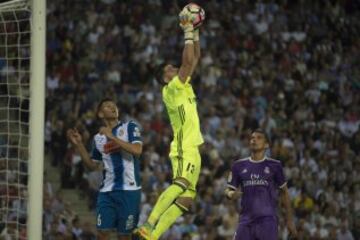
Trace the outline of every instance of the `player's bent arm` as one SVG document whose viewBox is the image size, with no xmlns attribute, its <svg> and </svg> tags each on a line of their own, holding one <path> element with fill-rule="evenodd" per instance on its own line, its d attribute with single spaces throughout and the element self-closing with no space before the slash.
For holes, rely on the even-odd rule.
<svg viewBox="0 0 360 240">
<path fill-rule="evenodd" d="M 79 144 L 75 146 L 77 147 L 76 148 L 81 157 L 83 163 L 88 169 L 93 170 L 102 170 L 101 164 L 97 163 L 98 162 L 91 159 L 89 154 L 87 150 L 83 144 Z"/>
<path fill-rule="evenodd" d="M 235 200 L 239 198 L 242 194 L 242 193 L 234 188 L 230 187 L 232 188 L 229 187 L 225 189 L 225 193 L 224 191 L 226 197 L 231 200 Z"/>
<path fill-rule="evenodd" d="M 141 143 L 129 143 L 118 138 L 114 136 L 110 136 L 109 138 L 116 143 L 119 147 L 128 152 L 136 156 L 140 156 L 142 153 L 142 151 L 143 147 Z"/>
</svg>

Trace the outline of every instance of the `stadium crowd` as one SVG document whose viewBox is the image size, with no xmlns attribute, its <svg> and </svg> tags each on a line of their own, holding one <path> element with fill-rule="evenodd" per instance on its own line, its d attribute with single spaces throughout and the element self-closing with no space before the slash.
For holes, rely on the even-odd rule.
<svg viewBox="0 0 360 240">
<path fill-rule="evenodd" d="M 360 239 L 360 49 L 360 4 L 354 0 L 252 1 L 230 0 L 196 1 L 205 8 L 207 21 L 201 29 L 202 56 L 200 69 L 192 81 L 198 97 L 198 107 L 205 143 L 201 149 L 203 166 L 198 186 L 198 196 L 190 214 L 180 218 L 163 239 L 172 240 L 230 240 L 237 226 L 239 205 L 224 198 L 222 193 L 226 185 L 228 171 L 233 161 L 249 155 L 248 141 L 249 129 L 263 127 L 272 139 L 271 156 L 282 161 L 287 178 L 300 239 L 334 239 L 343 240 Z M 178 8 L 173 5 L 173 1 L 161 0 L 139 1 L 91 0 L 75 1 L 54 0 L 48 2 L 47 37 L 47 62 L 46 143 L 53 156 L 52 164 L 62 172 L 62 188 L 79 188 L 89 199 L 89 207 L 93 208 L 100 175 L 86 171 L 79 162 L 79 157 L 67 144 L 64 130 L 75 125 L 81 131 L 90 148 L 90 137 L 98 130 L 95 112 L 97 102 L 104 97 L 111 97 L 118 102 L 122 119 L 133 119 L 141 125 L 144 148 L 141 164 L 143 189 L 142 209 L 140 223 L 144 221 L 160 192 L 168 186 L 172 178 L 168 158 L 171 130 L 161 98 L 161 91 L 152 74 L 154 67 L 165 60 L 179 65 L 183 41 L 177 21 Z M 78 231 L 87 231 L 90 225 L 78 226 L 78 218 L 65 222 L 55 213 L 56 207 L 45 207 L 46 231 L 47 239 L 56 239 L 57 234 L 73 224 Z M 286 239 L 288 230 L 280 217 L 280 238 Z M 77 239 L 92 239 L 83 237 L 79 234 Z"/>
</svg>

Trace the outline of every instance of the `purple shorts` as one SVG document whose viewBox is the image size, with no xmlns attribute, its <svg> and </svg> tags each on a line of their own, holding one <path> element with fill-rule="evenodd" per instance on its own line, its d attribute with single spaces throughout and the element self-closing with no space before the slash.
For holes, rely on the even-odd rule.
<svg viewBox="0 0 360 240">
<path fill-rule="evenodd" d="M 239 224 L 234 236 L 233 240 L 277 240 L 278 238 L 278 223 L 276 218 L 270 217 L 266 217 L 255 221 L 249 224 Z"/>
</svg>

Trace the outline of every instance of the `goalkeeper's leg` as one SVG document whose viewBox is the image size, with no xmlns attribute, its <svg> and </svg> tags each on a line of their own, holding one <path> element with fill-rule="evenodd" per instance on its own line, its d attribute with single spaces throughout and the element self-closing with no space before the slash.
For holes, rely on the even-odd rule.
<svg viewBox="0 0 360 240">
<path fill-rule="evenodd" d="M 196 186 L 199 177 L 201 165 L 201 158 L 199 152 L 197 148 L 184 152 L 184 157 L 181 162 L 184 167 L 181 167 L 179 173 L 180 176 L 185 179 L 189 182 L 188 187 L 182 194 L 178 196 L 165 212 L 161 215 L 151 235 L 153 240 L 158 239 L 165 231 L 169 229 L 176 219 L 189 209 L 196 195 Z"/>
<path fill-rule="evenodd" d="M 186 191 L 190 183 L 189 182 L 187 177 L 181 174 L 183 167 L 184 163 L 183 154 L 175 154 L 170 156 L 171 163 L 173 175 L 174 177 L 173 182 L 159 197 L 148 219 L 146 226 L 151 227 L 155 226 L 160 216 L 166 211 L 179 195 Z"/>
<path fill-rule="evenodd" d="M 159 239 L 159 237 L 171 227 L 178 217 L 180 217 L 183 213 L 188 212 L 191 205 L 192 204 L 196 194 L 195 191 L 191 190 L 187 190 L 177 198 L 173 204 L 162 214 L 159 220 L 151 234 L 151 240 L 155 240 Z"/>
<path fill-rule="evenodd" d="M 148 223 L 153 226 L 154 226 L 159 219 L 159 218 L 171 205 L 178 197 L 179 196 L 186 191 L 190 183 L 184 178 L 178 178 L 174 180 L 172 185 L 167 188 L 160 196 L 151 213 L 148 219 Z"/>
<path fill-rule="evenodd" d="M 200 172 L 201 164 L 201 158 L 198 149 L 196 148 L 185 151 L 183 156 L 171 157 L 174 176 L 178 176 L 174 180 L 172 185 L 163 192 L 159 198 L 146 223 L 135 231 L 135 234 L 141 236 L 145 239 L 154 239 L 149 236 L 154 229 L 156 239 L 171 226 L 174 222 L 183 212 L 187 210 L 196 194 L 195 186 L 196 186 Z"/>
<path fill-rule="evenodd" d="M 134 231 L 134 234 L 140 236 L 144 239 L 150 239 L 151 232 L 158 221 L 161 215 L 168 210 L 168 209 L 179 196 L 184 193 L 189 185 L 189 183 L 186 179 L 182 178 L 178 178 L 173 181 L 173 184 L 168 187 L 160 196 L 153 209 L 149 217 L 147 222 L 142 226 Z"/>
</svg>

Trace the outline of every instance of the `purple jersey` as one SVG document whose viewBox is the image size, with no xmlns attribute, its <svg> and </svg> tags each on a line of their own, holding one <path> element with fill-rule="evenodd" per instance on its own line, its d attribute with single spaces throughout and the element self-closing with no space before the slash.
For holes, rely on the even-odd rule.
<svg viewBox="0 0 360 240">
<path fill-rule="evenodd" d="M 284 187 L 286 183 L 281 162 L 267 157 L 259 161 L 255 161 L 250 158 L 240 159 L 233 164 L 231 173 L 228 180 L 228 187 L 235 190 L 240 186 L 242 192 L 240 220 L 240 224 L 246 224 L 254 222 L 258 218 L 270 216 L 276 217 L 277 207 L 278 189 Z"/>
</svg>

